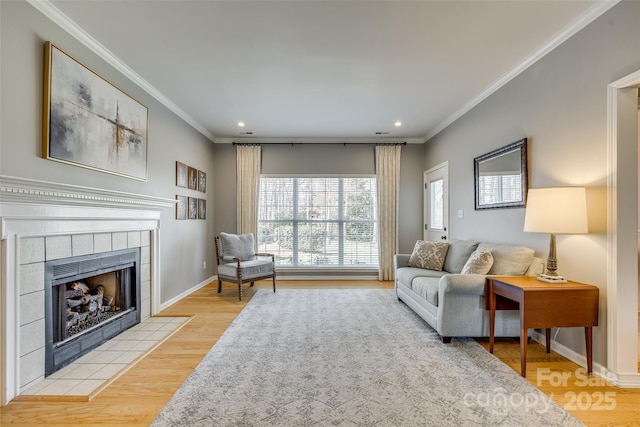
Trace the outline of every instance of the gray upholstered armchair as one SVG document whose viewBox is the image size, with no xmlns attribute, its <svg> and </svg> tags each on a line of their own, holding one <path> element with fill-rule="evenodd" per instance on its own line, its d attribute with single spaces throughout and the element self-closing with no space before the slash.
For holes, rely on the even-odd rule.
<svg viewBox="0 0 640 427">
<path fill-rule="evenodd" d="M 271 278 L 273 282 L 273 291 L 276 292 L 276 273 L 274 259 L 274 255 L 265 253 L 255 253 L 254 237 L 252 233 L 238 235 L 221 232 L 215 239 L 218 270 L 218 294 L 222 289 L 222 281 L 234 283 L 238 285 L 239 300 L 242 300 L 242 284 L 250 281 L 250 286 L 254 286 L 254 281 Z"/>
</svg>

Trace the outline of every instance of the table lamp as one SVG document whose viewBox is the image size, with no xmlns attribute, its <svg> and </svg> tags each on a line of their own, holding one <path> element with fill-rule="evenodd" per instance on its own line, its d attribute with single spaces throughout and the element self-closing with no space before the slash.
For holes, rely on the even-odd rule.
<svg viewBox="0 0 640 427">
<path fill-rule="evenodd" d="M 557 274 L 556 243 L 556 234 L 584 234 L 588 232 L 586 201 L 586 189 L 582 187 L 558 187 L 554 188 L 528 189 L 524 226 L 524 232 L 550 233 L 550 244 L 546 267 L 547 273 L 538 276 L 538 280 L 553 283 L 566 283 L 566 278 Z"/>
</svg>

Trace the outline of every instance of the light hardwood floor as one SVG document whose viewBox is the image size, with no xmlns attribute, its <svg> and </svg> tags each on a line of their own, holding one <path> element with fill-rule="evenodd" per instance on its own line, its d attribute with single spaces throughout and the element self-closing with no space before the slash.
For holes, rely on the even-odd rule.
<svg viewBox="0 0 640 427">
<path fill-rule="evenodd" d="M 237 287 L 225 283 L 222 294 L 217 294 L 217 283 L 210 284 L 163 311 L 162 316 L 194 316 L 188 324 L 132 368 L 88 402 L 14 401 L 0 409 L 0 425 L 13 425 L 32 426 L 53 425 L 148 426 L 187 377 L 250 299 L 256 288 L 269 288 L 271 282 L 263 282 L 252 288 L 245 287 L 245 299 L 240 303 L 237 299 Z M 589 426 L 640 426 L 640 389 L 621 389 L 605 384 L 595 376 L 584 382 L 576 373 L 579 366 L 555 353 L 547 354 L 539 343 L 531 342 L 528 348 L 528 380 L 533 383 Z M 393 282 L 358 281 L 278 281 L 278 288 L 361 288 L 392 289 Z M 515 370 L 519 371 L 519 343 L 511 340 L 496 342 L 495 355 Z M 545 379 L 537 384 L 536 373 L 540 369 L 548 369 Z M 563 375 L 569 377 L 565 385 L 556 385 L 555 381 Z M 487 340 L 480 340 L 482 345 L 488 346 Z"/>
</svg>

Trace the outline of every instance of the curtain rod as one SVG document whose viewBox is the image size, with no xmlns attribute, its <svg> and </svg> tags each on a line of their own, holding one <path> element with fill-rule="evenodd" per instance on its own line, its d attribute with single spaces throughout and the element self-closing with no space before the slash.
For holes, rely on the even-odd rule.
<svg viewBox="0 0 640 427">
<path fill-rule="evenodd" d="M 365 145 L 388 146 L 396 146 L 401 145 L 406 146 L 408 142 L 384 143 L 373 143 L 375 142 L 367 143 L 341 142 L 311 142 L 307 143 L 293 142 L 257 142 L 253 143 L 247 142 L 237 142 L 233 141 L 231 145 L 238 146 L 251 146 L 274 145 L 337 145 Z"/>
</svg>

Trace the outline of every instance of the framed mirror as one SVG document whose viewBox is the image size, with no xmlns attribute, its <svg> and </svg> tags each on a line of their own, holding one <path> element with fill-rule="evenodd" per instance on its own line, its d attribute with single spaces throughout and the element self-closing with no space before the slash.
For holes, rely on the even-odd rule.
<svg viewBox="0 0 640 427">
<path fill-rule="evenodd" d="M 527 137 L 506 146 L 480 156 L 474 159 L 475 210 L 524 207 L 526 203 L 526 195 L 528 187 L 527 152 Z"/>
</svg>

